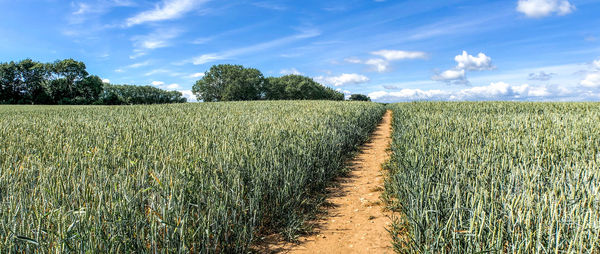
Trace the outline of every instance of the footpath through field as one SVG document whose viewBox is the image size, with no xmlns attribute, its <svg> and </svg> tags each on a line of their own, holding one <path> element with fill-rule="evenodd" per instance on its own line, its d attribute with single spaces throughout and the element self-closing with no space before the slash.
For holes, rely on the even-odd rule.
<svg viewBox="0 0 600 254">
<path fill-rule="evenodd" d="M 349 162 L 351 173 L 337 180 L 339 184 L 331 189 L 331 194 L 327 200 L 328 207 L 327 216 L 318 222 L 315 234 L 305 237 L 300 237 L 299 244 L 278 244 L 270 247 L 271 251 L 285 253 L 325 253 L 329 254 L 338 253 L 392 253 L 391 239 L 386 229 L 391 221 L 385 216 L 380 199 L 383 188 L 384 175 L 381 166 L 389 157 L 387 152 L 391 139 L 391 111 L 388 110 L 368 141 L 360 149 L 358 155 Z"/>
</svg>

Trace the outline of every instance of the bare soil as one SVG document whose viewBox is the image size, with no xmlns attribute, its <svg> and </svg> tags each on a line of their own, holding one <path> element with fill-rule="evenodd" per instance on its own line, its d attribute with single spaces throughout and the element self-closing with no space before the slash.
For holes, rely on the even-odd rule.
<svg viewBox="0 0 600 254">
<path fill-rule="evenodd" d="M 391 111 L 388 110 L 368 141 L 360 147 L 359 152 L 348 164 L 350 171 L 347 175 L 336 179 L 335 184 L 328 190 L 330 194 L 323 208 L 327 210 L 324 217 L 315 222 L 315 233 L 308 236 L 300 237 L 297 244 L 283 241 L 276 237 L 267 238 L 258 252 L 265 253 L 325 253 L 329 254 L 338 253 L 392 253 L 391 238 L 386 229 L 391 222 L 384 212 L 380 196 L 383 190 L 384 173 L 381 166 L 389 157 L 388 150 L 391 139 Z"/>
</svg>

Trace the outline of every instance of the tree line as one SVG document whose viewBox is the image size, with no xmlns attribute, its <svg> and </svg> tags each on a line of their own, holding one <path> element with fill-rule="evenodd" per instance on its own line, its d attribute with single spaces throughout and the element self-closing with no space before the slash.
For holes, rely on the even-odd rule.
<svg viewBox="0 0 600 254">
<path fill-rule="evenodd" d="M 176 91 L 167 91 L 149 86 L 117 85 L 106 84 L 97 76 L 88 74 L 85 63 L 71 59 L 59 60 L 52 63 L 42 63 L 28 59 L 18 62 L 0 63 L 0 104 L 47 104 L 70 105 L 113 105 L 136 104 L 179 103 L 187 101 L 182 94 Z"/>
<path fill-rule="evenodd" d="M 241 65 L 222 64 L 213 66 L 205 74 L 202 79 L 198 80 L 193 87 L 192 91 L 197 98 L 206 102 L 227 101 L 262 100 L 335 100 L 339 101 L 344 100 L 344 94 L 322 85 L 311 78 L 299 75 L 288 75 L 280 77 L 271 77 L 265 78 L 259 70 L 252 68 L 246 68 Z M 350 100 L 371 100 L 364 95 L 353 95 Z"/>
<path fill-rule="evenodd" d="M 86 70 L 86 65 L 82 62 L 71 59 L 60 60 L 50 63 L 42 63 L 28 59 L 18 62 L 0 63 L 0 104 L 36 104 L 59 105 L 120 105 L 141 104 L 186 103 L 186 99 L 179 91 L 167 91 L 151 86 L 119 85 L 105 84 L 100 77 L 89 74 Z M 262 100 L 344 100 L 344 94 L 321 84 L 308 77 L 300 75 L 287 75 L 280 77 L 266 77 L 257 69 L 244 67 L 240 65 L 221 64 L 212 66 L 201 79 L 196 82 L 192 90 L 198 99 L 206 102 L 227 101 Z M 349 100 L 371 101 L 366 95 L 353 94 Z"/>
</svg>

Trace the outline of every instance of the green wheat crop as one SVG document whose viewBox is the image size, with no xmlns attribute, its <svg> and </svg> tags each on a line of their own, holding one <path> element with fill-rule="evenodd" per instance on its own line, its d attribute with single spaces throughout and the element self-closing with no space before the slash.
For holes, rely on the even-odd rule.
<svg viewBox="0 0 600 254">
<path fill-rule="evenodd" d="M 473 103 L 421 103 L 392 104 L 394 129 L 391 160 L 387 165 L 391 175 L 386 184 L 386 195 L 391 207 L 402 214 L 390 229 L 397 252 L 421 253 L 600 253 L 600 103 L 521 103 L 499 102 Z"/>
<path fill-rule="evenodd" d="M 291 237 L 301 229 L 306 210 L 312 208 L 310 198 L 342 169 L 344 158 L 372 131 L 384 112 L 384 107 L 373 103 L 358 103 L 308 101 L 304 102 L 253 102 L 142 106 L 98 107 L 67 106 L 61 107 L 29 106 L 0 106 L 0 253 L 60 252 L 125 253 L 189 252 L 193 253 L 246 252 L 260 234 L 277 231 Z"/>
</svg>

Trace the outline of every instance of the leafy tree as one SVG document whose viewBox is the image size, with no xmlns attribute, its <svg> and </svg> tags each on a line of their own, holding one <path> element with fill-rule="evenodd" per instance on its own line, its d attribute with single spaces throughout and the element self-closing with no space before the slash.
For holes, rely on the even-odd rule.
<svg viewBox="0 0 600 254">
<path fill-rule="evenodd" d="M 95 104 L 110 105 L 122 105 L 145 104 L 183 103 L 187 101 L 185 97 L 183 97 L 182 93 L 177 91 L 166 91 L 155 87 L 149 86 L 121 85 L 115 85 L 105 84 L 103 90 L 97 103 Z"/>
<path fill-rule="evenodd" d="M 51 74 L 53 79 L 50 83 L 50 90 L 55 102 L 59 104 L 72 104 L 78 101 L 74 99 L 80 91 L 76 91 L 76 83 L 81 81 L 88 76 L 84 62 L 79 62 L 72 59 L 63 60 L 57 61 L 50 65 Z"/>
<path fill-rule="evenodd" d="M 311 78 L 299 75 L 288 75 L 280 77 L 271 77 L 267 79 L 264 91 L 264 98 L 268 100 L 343 100 L 343 94 L 322 85 L 312 79 Z"/>
<path fill-rule="evenodd" d="M 134 104 L 174 103 L 187 102 L 180 92 L 163 90 L 148 86 L 143 87 L 137 86 L 105 86 L 99 76 L 89 76 L 84 63 L 71 59 L 61 60 L 48 64 L 39 63 L 27 58 L 19 62 L 0 63 L 0 103 L 6 104 Z"/>
<path fill-rule="evenodd" d="M 210 70 L 205 73 L 204 77 L 193 86 L 192 91 L 198 98 L 206 102 L 223 101 L 233 101 L 258 100 L 262 98 L 263 94 L 262 90 L 265 82 L 265 78 L 259 70 L 252 68 L 245 68 L 240 65 L 234 65 L 225 64 L 212 66 Z"/>
<path fill-rule="evenodd" d="M 30 59 L 26 59 L 18 63 L 18 71 L 20 75 L 20 79 L 23 85 L 23 89 L 21 93 L 23 97 L 21 103 L 42 104 L 47 104 L 51 103 L 51 99 L 48 88 L 48 75 L 47 65 L 37 62 L 35 62 Z"/>
<path fill-rule="evenodd" d="M 349 99 L 349 100 L 354 101 L 371 101 L 370 97 L 367 96 L 362 94 L 352 94 Z"/>
<path fill-rule="evenodd" d="M 104 84 L 101 78 L 97 76 L 89 76 L 75 83 L 75 96 L 72 101 L 73 104 L 92 104 L 98 100 L 101 93 L 102 93 Z"/>
<path fill-rule="evenodd" d="M 12 104 L 16 103 L 22 99 L 22 93 L 23 87 L 21 87 L 20 77 L 18 67 L 16 63 L 12 62 L 8 63 L 4 63 L 0 64 L 0 103 L 7 104 Z"/>
</svg>

